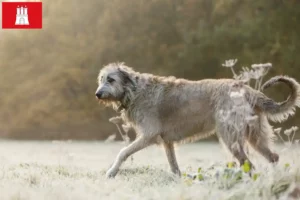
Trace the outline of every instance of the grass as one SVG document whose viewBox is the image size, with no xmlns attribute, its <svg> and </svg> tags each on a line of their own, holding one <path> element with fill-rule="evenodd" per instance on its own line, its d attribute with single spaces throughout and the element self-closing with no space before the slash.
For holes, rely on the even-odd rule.
<svg viewBox="0 0 300 200">
<path fill-rule="evenodd" d="M 291 146 L 287 150 L 282 146 L 275 146 L 281 157 L 278 165 L 273 166 L 260 156 L 251 153 L 251 158 L 258 168 L 250 177 L 248 173 L 241 171 L 239 167 L 227 168 L 226 163 L 232 160 L 231 156 L 224 151 L 218 143 L 199 143 L 183 145 L 176 149 L 180 167 L 184 175 L 180 179 L 169 172 L 169 167 L 163 149 L 153 146 L 135 154 L 132 162 L 129 158 L 124 164 L 115 179 L 109 180 L 105 179 L 105 172 L 113 161 L 118 151 L 125 145 L 117 142 L 110 143 L 94 142 L 71 142 L 0 141 L 0 199 L 9 199 L 13 200 L 24 199 L 111 199 L 241 199 L 273 199 L 285 197 L 300 179 L 299 147 Z"/>
</svg>

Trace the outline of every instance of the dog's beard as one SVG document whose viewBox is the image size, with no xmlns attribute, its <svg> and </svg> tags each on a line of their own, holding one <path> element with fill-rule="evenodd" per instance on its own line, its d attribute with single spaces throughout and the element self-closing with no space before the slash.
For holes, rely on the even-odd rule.
<svg viewBox="0 0 300 200">
<path fill-rule="evenodd" d="M 111 107 L 115 101 L 108 99 L 98 99 L 98 102 L 103 105 L 107 107 Z"/>
<path fill-rule="evenodd" d="M 122 110 L 127 108 L 128 104 L 130 104 L 131 99 L 133 95 L 132 92 L 131 88 L 128 88 L 128 89 L 122 92 L 120 91 L 119 93 L 123 95 L 117 96 L 116 96 L 108 98 L 98 99 L 99 103 L 107 107 L 110 107 L 114 109 L 115 111 L 120 112 Z"/>
<path fill-rule="evenodd" d="M 119 110 L 123 107 L 122 106 L 121 102 L 113 100 L 107 99 L 98 99 L 98 102 L 106 107 L 112 107 L 114 110 L 119 111 L 121 111 Z"/>
</svg>

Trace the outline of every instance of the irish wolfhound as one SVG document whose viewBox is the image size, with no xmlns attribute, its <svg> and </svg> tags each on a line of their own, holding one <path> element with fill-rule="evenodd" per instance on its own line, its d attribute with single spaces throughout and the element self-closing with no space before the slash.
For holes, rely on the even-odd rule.
<svg viewBox="0 0 300 200">
<path fill-rule="evenodd" d="M 300 86 L 295 80 L 286 76 L 278 76 L 271 79 L 264 84 L 263 89 L 280 82 L 287 84 L 291 90 L 289 98 L 283 102 L 278 103 L 266 96 L 261 92 L 234 79 L 207 79 L 196 81 L 159 76 L 137 72 L 121 63 L 114 63 L 106 66 L 100 71 L 98 78 L 99 86 L 96 91 L 96 96 L 100 102 L 121 112 L 122 117 L 125 122 L 130 124 L 138 136 L 131 144 L 120 151 L 112 166 L 107 172 L 106 177 L 115 177 L 122 163 L 132 154 L 152 144 L 157 143 L 163 144 L 172 173 L 180 175 L 180 171 L 176 159 L 174 149 L 174 143 L 182 140 L 200 138 L 215 133 L 218 137 L 227 147 L 241 165 L 248 159 L 243 146 L 247 142 L 270 162 L 278 162 L 279 155 L 270 150 L 269 144 L 273 137 L 273 131 L 267 119 L 279 122 L 294 114 L 296 106 L 300 107 Z"/>
</svg>

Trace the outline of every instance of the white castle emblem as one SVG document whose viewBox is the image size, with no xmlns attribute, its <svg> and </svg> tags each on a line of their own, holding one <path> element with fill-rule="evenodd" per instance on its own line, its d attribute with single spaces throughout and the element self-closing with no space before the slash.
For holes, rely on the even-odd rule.
<svg viewBox="0 0 300 200">
<path fill-rule="evenodd" d="M 19 7 L 18 5 L 17 9 L 16 18 L 15 25 L 29 25 L 27 7 Z"/>
</svg>

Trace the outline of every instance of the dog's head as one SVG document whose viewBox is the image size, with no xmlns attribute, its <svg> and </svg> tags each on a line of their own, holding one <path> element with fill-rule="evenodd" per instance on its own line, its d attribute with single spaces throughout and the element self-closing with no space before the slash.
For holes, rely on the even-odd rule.
<svg viewBox="0 0 300 200">
<path fill-rule="evenodd" d="M 133 70 L 122 63 L 112 63 L 102 68 L 98 76 L 98 87 L 95 94 L 97 98 L 100 102 L 105 104 L 107 105 L 114 102 L 119 102 L 123 103 L 124 99 L 127 95 L 127 93 L 131 91 L 135 87 L 135 83 L 133 79 L 132 78 Z"/>
</svg>

